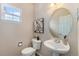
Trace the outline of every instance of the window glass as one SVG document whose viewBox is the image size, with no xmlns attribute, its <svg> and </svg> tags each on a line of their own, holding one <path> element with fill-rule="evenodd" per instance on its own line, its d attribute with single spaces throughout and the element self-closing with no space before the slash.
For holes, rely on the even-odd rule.
<svg viewBox="0 0 79 59">
<path fill-rule="evenodd" d="M 3 20 L 7 20 L 19 22 L 21 18 L 21 10 L 18 8 L 16 8 L 8 4 L 3 4 L 1 5 L 2 7 L 2 18 Z"/>
</svg>

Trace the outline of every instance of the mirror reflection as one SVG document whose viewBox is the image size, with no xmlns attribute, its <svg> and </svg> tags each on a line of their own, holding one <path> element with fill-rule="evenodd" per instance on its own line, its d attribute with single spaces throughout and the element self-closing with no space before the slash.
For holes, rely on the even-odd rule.
<svg viewBox="0 0 79 59">
<path fill-rule="evenodd" d="M 58 37 L 63 36 L 63 38 L 67 36 L 71 31 L 72 27 L 73 19 L 72 15 L 68 9 L 64 8 L 58 8 L 60 9 L 56 9 L 52 15 L 50 20 L 49 23 L 49 29 L 51 33 L 54 37 Z"/>
</svg>

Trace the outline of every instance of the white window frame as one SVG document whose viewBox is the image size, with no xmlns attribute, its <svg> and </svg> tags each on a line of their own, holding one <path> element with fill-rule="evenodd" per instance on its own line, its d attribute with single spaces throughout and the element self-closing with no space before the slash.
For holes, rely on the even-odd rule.
<svg viewBox="0 0 79 59">
<path fill-rule="evenodd" d="M 17 8 L 9 4 L 1 4 L 1 19 L 2 21 L 6 21 L 17 22 L 21 22 L 22 17 L 21 13 L 22 15 L 22 10 L 19 8 Z M 8 7 L 7 6 L 17 10 L 19 10 L 20 14 L 21 15 L 17 15 L 8 13 L 4 10 L 4 7 Z M 11 16 L 8 17 L 13 16 L 11 18 L 15 17 L 19 17 L 19 20 L 9 19 L 5 19 L 5 16 L 6 14 Z"/>
</svg>

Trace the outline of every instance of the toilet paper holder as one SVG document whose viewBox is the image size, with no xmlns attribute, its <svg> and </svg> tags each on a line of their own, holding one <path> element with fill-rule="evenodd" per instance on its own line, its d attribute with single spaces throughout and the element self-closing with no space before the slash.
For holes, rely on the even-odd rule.
<svg viewBox="0 0 79 59">
<path fill-rule="evenodd" d="M 21 42 L 18 42 L 18 47 L 19 47 L 23 46 L 23 42 L 19 41 Z"/>
</svg>

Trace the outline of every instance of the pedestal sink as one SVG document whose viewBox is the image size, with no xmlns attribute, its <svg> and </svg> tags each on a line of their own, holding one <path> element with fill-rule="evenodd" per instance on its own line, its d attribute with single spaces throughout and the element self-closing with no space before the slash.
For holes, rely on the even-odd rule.
<svg viewBox="0 0 79 59">
<path fill-rule="evenodd" d="M 54 56 L 58 56 L 59 54 L 63 54 L 67 53 L 70 49 L 70 47 L 68 41 L 66 45 L 65 45 L 62 40 L 60 40 L 56 38 L 57 39 L 53 39 L 47 40 L 44 42 L 44 45 L 48 48 L 52 50 L 52 55 Z"/>
</svg>

